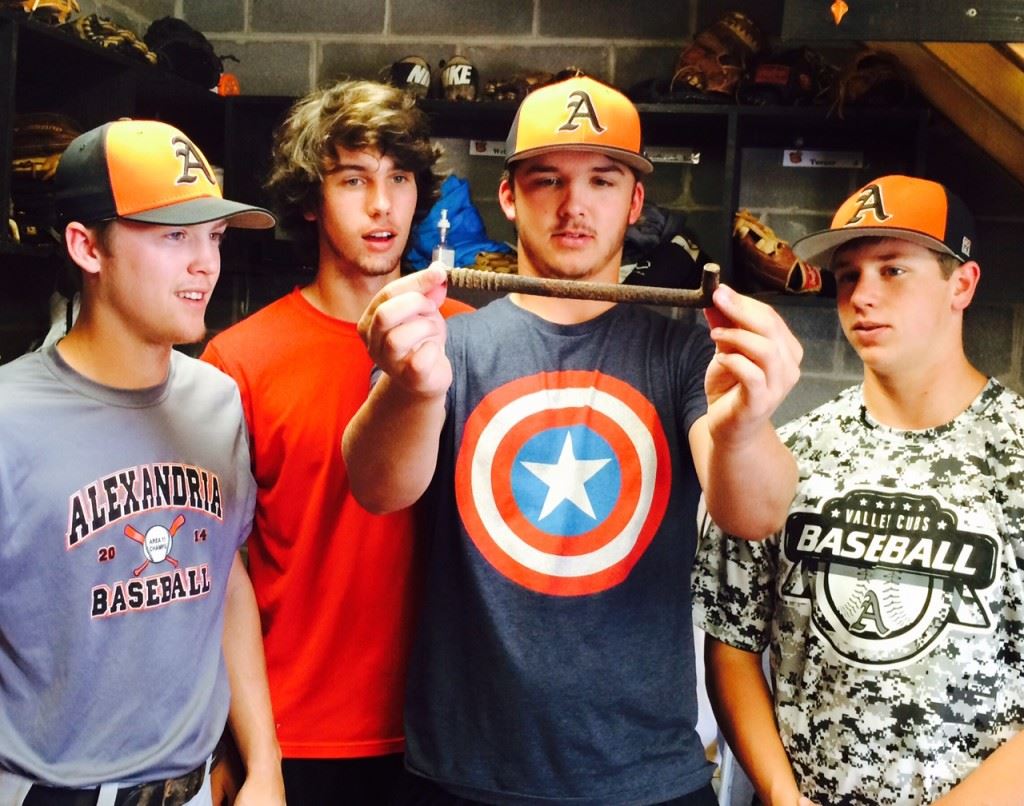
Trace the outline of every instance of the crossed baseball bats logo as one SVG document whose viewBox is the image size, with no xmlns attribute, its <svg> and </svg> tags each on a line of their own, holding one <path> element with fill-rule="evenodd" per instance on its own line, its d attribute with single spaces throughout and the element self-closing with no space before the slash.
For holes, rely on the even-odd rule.
<svg viewBox="0 0 1024 806">
<path fill-rule="evenodd" d="M 129 524 L 124 527 L 125 536 L 142 545 L 146 559 L 142 564 L 133 570 L 133 576 L 137 577 L 152 563 L 168 562 L 175 568 L 179 567 L 179 563 L 170 554 L 173 538 L 177 532 L 185 522 L 185 517 L 179 514 L 173 521 L 169 528 L 159 525 L 152 526 L 143 534 Z"/>
</svg>

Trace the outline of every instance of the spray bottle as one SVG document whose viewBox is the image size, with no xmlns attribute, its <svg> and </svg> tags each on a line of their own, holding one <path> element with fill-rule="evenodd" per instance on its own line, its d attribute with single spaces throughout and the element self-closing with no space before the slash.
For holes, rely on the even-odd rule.
<svg viewBox="0 0 1024 806">
<path fill-rule="evenodd" d="M 455 253 L 453 249 L 447 245 L 447 233 L 450 226 L 447 216 L 447 209 L 442 209 L 439 220 L 437 225 L 440 233 L 438 245 L 434 249 L 432 253 L 432 262 L 439 262 L 449 268 L 455 268 Z"/>
</svg>

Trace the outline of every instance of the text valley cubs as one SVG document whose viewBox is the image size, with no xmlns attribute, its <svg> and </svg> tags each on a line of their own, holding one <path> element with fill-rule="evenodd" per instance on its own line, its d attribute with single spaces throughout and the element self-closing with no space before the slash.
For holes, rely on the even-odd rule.
<svg viewBox="0 0 1024 806">
<path fill-rule="evenodd" d="M 812 629 L 828 642 L 849 664 L 866 667 L 898 667 L 914 661 L 928 653 L 949 629 L 987 633 L 994 627 L 988 596 L 998 575 L 1001 545 L 995 535 L 970 532 L 960 527 L 956 513 L 931 496 L 862 489 L 826 501 L 819 511 L 795 511 L 788 517 L 783 536 L 783 551 L 792 566 L 782 586 L 783 597 L 810 603 Z"/>
</svg>

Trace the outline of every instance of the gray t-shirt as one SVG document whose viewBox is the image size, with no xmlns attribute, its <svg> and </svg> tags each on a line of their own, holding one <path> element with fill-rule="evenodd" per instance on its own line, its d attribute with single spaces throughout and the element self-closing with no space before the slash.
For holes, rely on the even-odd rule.
<svg viewBox="0 0 1024 806">
<path fill-rule="evenodd" d="M 229 694 L 221 647 L 225 589 L 234 554 L 249 533 L 255 496 L 245 427 L 237 386 L 214 367 L 174 352 L 167 381 L 142 391 L 104 388 L 73 371 L 51 346 L 0 368 L 0 767 L 49 784 L 81 788 L 109 781 L 132 782 L 175 776 L 194 768 L 211 752 L 225 724 Z"/>
<path fill-rule="evenodd" d="M 694 575 L 695 614 L 706 631 L 729 645 L 758 653 L 768 646 L 779 730 L 802 792 L 820 804 L 924 804 L 939 798 L 1024 725 L 1024 399 L 992 380 L 965 412 L 941 427 L 915 432 L 878 425 L 865 410 L 859 385 L 780 430 L 798 461 L 801 481 L 783 532 L 761 543 L 725 538 L 713 527 L 702 540 Z"/>
</svg>

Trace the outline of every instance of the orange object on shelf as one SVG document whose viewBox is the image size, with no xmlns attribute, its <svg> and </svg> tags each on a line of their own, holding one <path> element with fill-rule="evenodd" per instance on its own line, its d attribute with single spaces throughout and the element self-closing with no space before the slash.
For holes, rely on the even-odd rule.
<svg viewBox="0 0 1024 806">
<path fill-rule="evenodd" d="M 235 96 L 241 94 L 239 81 L 236 75 L 228 72 L 223 72 L 220 76 L 217 87 L 218 94 L 222 96 Z"/>
</svg>

